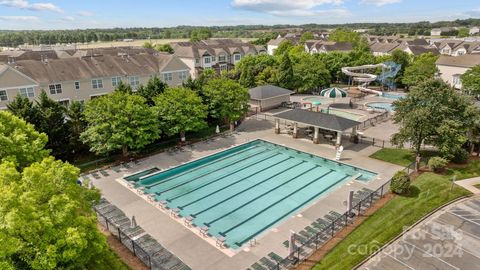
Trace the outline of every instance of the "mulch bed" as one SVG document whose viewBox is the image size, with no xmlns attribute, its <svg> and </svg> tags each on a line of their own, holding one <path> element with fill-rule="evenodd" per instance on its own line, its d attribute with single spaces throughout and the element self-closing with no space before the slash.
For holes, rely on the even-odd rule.
<svg viewBox="0 0 480 270">
<path fill-rule="evenodd" d="M 119 258 L 133 270 L 149 270 L 149 268 L 139 259 L 127 248 L 114 236 L 107 230 L 103 226 L 99 225 L 97 226 L 99 231 L 107 237 L 107 242 L 110 248 L 116 253 Z"/>
</svg>

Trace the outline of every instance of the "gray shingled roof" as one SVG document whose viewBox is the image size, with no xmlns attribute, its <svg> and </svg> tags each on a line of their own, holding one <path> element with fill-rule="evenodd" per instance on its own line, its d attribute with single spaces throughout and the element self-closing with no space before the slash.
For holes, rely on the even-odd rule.
<svg viewBox="0 0 480 270">
<path fill-rule="evenodd" d="M 466 55 L 455 56 L 457 57 L 441 55 L 437 61 L 436 60 L 436 65 L 453 66 L 459 67 L 470 68 L 480 64 L 480 54 L 464 54 Z"/>
<path fill-rule="evenodd" d="M 344 131 L 356 126 L 360 124 L 360 122 L 330 114 L 320 113 L 322 112 L 316 112 L 300 109 L 295 109 L 280 113 L 274 115 L 274 117 L 317 127 L 324 129 L 335 131 Z"/>
<path fill-rule="evenodd" d="M 283 88 L 272 85 L 262 85 L 264 86 L 259 86 L 251 89 L 249 90 L 250 96 L 251 99 L 258 100 L 262 100 L 274 97 L 286 95 L 290 95 L 294 93 L 293 91 Z"/>
</svg>

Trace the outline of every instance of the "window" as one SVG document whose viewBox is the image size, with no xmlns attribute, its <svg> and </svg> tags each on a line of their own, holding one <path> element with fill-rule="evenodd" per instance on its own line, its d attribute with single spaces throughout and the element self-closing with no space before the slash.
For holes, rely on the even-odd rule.
<svg viewBox="0 0 480 270">
<path fill-rule="evenodd" d="M 209 57 L 204 57 L 204 64 L 210 64 L 211 62 L 211 58 Z"/>
<path fill-rule="evenodd" d="M 234 60 L 237 61 L 239 61 L 241 59 L 241 55 L 239 54 L 235 54 L 234 56 Z"/>
<path fill-rule="evenodd" d="M 220 66 L 220 71 L 228 70 L 227 64 L 220 64 L 220 65 L 219 68 Z"/>
<path fill-rule="evenodd" d="M 58 103 L 65 107 L 68 107 L 69 103 L 69 100 L 61 100 L 59 101 L 58 102 Z"/>
<path fill-rule="evenodd" d="M 32 87 L 28 87 L 26 88 L 20 88 L 20 95 L 23 97 L 34 97 L 34 88 Z"/>
<path fill-rule="evenodd" d="M 0 90 L 0 101 L 7 101 L 8 99 L 7 94 L 5 90 Z"/>
<path fill-rule="evenodd" d="M 188 72 L 186 71 L 181 71 L 183 72 L 179 72 L 179 79 L 182 80 L 186 80 L 188 77 Z"/>
<path fill-rule="evenodd" d="M 172 78 L 172 73 L 163 73 L 163 77 L 164 81 L 172 81 L 173 77 Z"/>
<path fill-rule="evenodd" d="M 201 63 L 200 62 L 200 61 L 197 57 L 195 60 L 196 65 L 197 64 Z"/>
<path fill-rule="evenodd" d="M 226 56 L 225 55 L 221 55 L 218 57 L 218 61 L 221 62 L 225 62 L 226 60 Z"/>
<path fill-rule="evenodd" d="M 212 62 L 216 61 L 216 57 L 214 56 L 212 56 L 211 59 Z"/>
<path fill-rule="evenodd" d="M 57 94 L 61 94 L 62 92 L 62 85 L 60 84 L 53 84 L 49 85 L 49 88 L 50 94 L 54 95 Z"/>
<path fill-rule="evenodd" d="M 139 81 L 139 77 L 137 76 L 130 76 L 129 79 L 129 83 L 134 89 L 139 86 L 140 82 Z"/>
<path fill-rule="evenodd" d="M 102 89 L 103 87 L 103 80 L 101 79 L 92 79 L 92 88 L 95 89 Z"/>
<path fill-rule="evenodd" d="M 121 77 L 117 76 L 118 77 L 112 77 L 112 87 L 115 87 L 119 85 L 121 81 Z"/>
<path fill-rule="evenodd" d="M 75 90 L 79 90 L 80 88 L 80 82 L 79 81 L 75 81 L 74 84 Z"/>
</svg>

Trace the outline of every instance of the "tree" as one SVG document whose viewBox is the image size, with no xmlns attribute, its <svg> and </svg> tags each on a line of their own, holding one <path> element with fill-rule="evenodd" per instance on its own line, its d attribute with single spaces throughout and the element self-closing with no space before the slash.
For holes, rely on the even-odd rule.
<svg viewBox="0 0 480 270">
<path fill-rule="evenodd" d="M 397 83 L 401 83 L 403 79 L 403 75 L 405 71 L 405 70 L 410 64 L 411 59 L 410 55 L 407 52 L 397 49 L 392 52 L 391 59 L 394 63 L 402 65 L 399 71 L 396 76 L 396 79 L 395 79 Z"/>
<path fill-rule="evenodd" d="M 147 41 L 148 42 L 144 42 L 143 47 L 142 45 L 143 48 L 152 49 L 154 48 L 153 44 L 151 42 Z"/>
<path fill-rule="evenodd" d="M 278 46 L 276 50 L 275 48 L 274 55 L 277 56 L 282 56 L 286 53 L 287 53 L 294 47 L 293 43 L 289 40 L 283 40 Z"/>
<path fill-rule="evenodd" d="M 205 120 L 208 114 L 208 107 L 202 103 L 202 99 L 192 90 L 184 87 L 176 87 L 174 88 L 170 88 L 160 95 L 159 95 L 154 98 L 156 111 L 160 120 L 160 125 L 166 134 L 171 135 L 180 134 L 181 140 L 185 142 L 185 132 L 197 131 L 208 126 Z"/>
<path fill-rule="evenodd" d="M 120 80 L 114 90 L 116 92 L 120 92 L 128 94 L 132 94 L 133 92 L 131 86 L 129 84 L 125 84 L 124 82 Z"/>
<path fill-rule="evenodd" d="M 39 123 L 35 127 L 39 132 L 47 134 L 48 138 L 47 148 L 52 150 L 52 155 L 58 158 L 67 158 L 71 149 L 67 148 L 70 136 L 68 128 L 65 124 L 66 120 L 65 118 L 66 108 L 56 101 L 49 98 L 45 91 L 42 91 L 36 103 L 40 117 Z"/>
<path fill-rule="evenodd" d="M 457 37 L 462 38 L 468 37 L 470 34 L 469 29 L 467 28 L 460 28 L 459 30 L 458 28 L 458 33 Z"/>
<path fill-rule="evenodd" d="M 467 140 L 467 131 L 473 127 L 478 113 L 476 109 L 466 97 L 458 93 L 442 81 L 432 79 L 421 83 L 417 86 L 413 88 L 409 95 L 402 99 L 395 102 L 396 109 L 393 118 L 393 122 L 400 125 L 399 132 L 393 135 L 392 142 L 402 147 L 405 143 L 410 143 L 415 152 L 416 156 L 420 157 L 421 144 L 428 143 L 437 147 L 445 158 L 451 159 Z"/>
<path fill-rule="evenodd" d="M 330 82 L 330 74 L 326 68 L 323 62 L 318 58 L 304 52 L 299 62 L 294 65 L 294 81 L 297 85 L 295 87 L 299 93 L 304 92 L 311 90 L 317 89 L 324 86 L 328 86 Z"/>
<path fill-rule="evenodd" d="M 463 91 L 464 91 L 470 94 L 476 95 L 480 95 L 480 65 L 477 65 L 467 71 L 463 74 L 461 76 L 462 87 Z"/>
<path fill-rule="evenodd" d="M 430 53 L 425 53 L 415 58 L 411 64 L 406 68 L 403 76 L 402 83 L 407 86 L 410 87 L 417 85 L 424 81 L 434 78 L 435 74 L 439 71 L 436 66 L 435 63 L 438 58 L 439 57 Z"/>
<path fill-rule="evenodd" d="M 70 148 L 74 152 L 73 154 L 81 152 L 88 150 L 85 144 L 80 140 L 80 136 L 82 132 L 86 129 L 87 124 L 84 118 L 83 113 L 85 108 L 84 104 L 78 101 L 73 101 L 68 108 L 66 112 L 67 120 L 66 125 L 68 126 L 70 137 L 70 142 L 69 140 Z"/>
<path fill-rule="evenodd" d="M 294 76 L 293 67 L 289 56 L 286 52 L 281 58 L 279 67 L 278 80 L 280 86 L 287 89 L 293 89 L 294 83 Z"/>
<path fill-rule="evenodd" d="M 9 112 L 4 111 L 0 111 L 0 162 L 9 161 L 14 163 L 19 168 L 25 167 L 34 162 L 41 160 L 49 154 L 49 151 L 44 149 L 45 145 L 47 144 L 48 138 L 46 134 L 37 132 L 32 124 L 30 124 Z"/>
<path fill-rule="evenodd" d="M 206 40 L 212 37 L 212 33 L 210 29 L 208 28 L 199 28 L 201 29 L 196 29 L 191 32 L 190 37 L 190 41 L 195 42 L 203 40 Z"/>
<path fill-rule="evenodd" d="M 204 87 L 204 94 L 208 101 L 207 103 L 209 107 L 210 115 L 219 120 L 224 120 L 230 124 L 230 129 L 234 130 L 234 122 L 243 117 L 248 110 L 249 94 L 248 89 L 243 87 L 238 83 L 229 79 L 222 78 L 209 81 Z"/>
<path fill-rule="evenodd" d="M 345 76 L 341 70 L 342 67 L 349 66 L 349 65 L 351 61 L 350 54 L 345 52 L 330 52 L 332 53 L 320 54 L 315 54 L 315 57 L 319 58 L 326 66 L 330 73 L 333 82 L 339 81 L 341 79 Z"/>
<path fill-rule="evenodd" d="M 157 44 L 155 47 L 156 50 L 162 52 L 166 52 L 170 54 L 173 54 L 174 52 L 174 50 L 170 44 Z"/>
<path fill-rule="evenodd" d="M 90 150 L 98 154 L 104 154 L 121 149 L 123 156 L 127 156 L 129 149 L 140 149 L 152 142 L 159 137 L 159 127 L 157 118 L 153 109 L 146 104 L 146 100 L 142 96 L 119 92 L 113 92 L 112 94 L 94 99 L 87 103 L 84 113 L 85 119 L 88 124 L 87 128 L 81 135 L 81 140 L 90 146 Z"/>
<path fill-rule="evenodd" d="M 0 224 L 0 237 L 3 246 L 0 255 L 0 265 L 5 269 L 94 269 L 109 250 L 107 246 L 105 238 L 96 228 L 96 218 L 92 210 L 92 202 L 99 199 L 99 193 L 93 190 L 86 189 L 76 184 L 78 177 L 79 170 L 70 164 L 55 160 L 52 156 L 26 167 L 23 171 L 18 171 L 14 163 L 6 162 L 0 164 Z"/>
<path fill-rule="evenodd" d="M 358 33 L 352 30 L 345 28 L 337 28 L 329 33 L 329 37 L 327 38 L 331 41 L 340 42 L 350 42 L 354 48 L 355 49 L 361 51 L 369 51 L 367 41 Z"/>
<path fill-rule="evenodd" d="M 40 117 L 38 109 L 27 97 L 22 97 L 21 95 L 17 95 L 7 106 L 8 110 L 15 115 L 23 119 L 28 123 L 35 125 L 33 126 L 38 126 L 40 121 Z"/>
<path fill-rule="evenodd" d="M 164 92 L 168 87 L 168 85 L 164 82 L 160 80 L 157 76 L 152 77 L 154 78 L 149 79 L 149 80 L 145 86 L 141 85 L 137 90 L 136 94 L 137 94 L 145 98 L 148 105 L 152 106 L 154 105 L 153 98 L 157 96 Z"/>
<path fill-rule="evenodd" d="M 300 43 L 304 43 L 308 40 L 313 40 L 314 38 L 314 34 L 313 36 L 312 32 L 306 31 L 308 32 L 305 32 L 301 35 L 300 39 Z"/>
</svg>

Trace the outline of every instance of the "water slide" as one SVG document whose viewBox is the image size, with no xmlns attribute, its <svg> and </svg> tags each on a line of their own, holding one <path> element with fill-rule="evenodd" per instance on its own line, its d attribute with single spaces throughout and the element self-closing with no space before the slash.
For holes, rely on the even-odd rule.
<svg viewBox="0 0 480 270">
<path fill-rule="evenodd" d="M 393 80 L 400 69 L 401 66 L 389 60 L 388 62 L 377 64 L 357 66 L 355 67 L 343 67 L 342 72 L 348 76 L 352 77 L 353 81 L 361 83 L 358 87 L 358 89 L 364 92 L 373 93 L 373 94 L 382 95 L 382 92 L 368 88 L 368 84 L 374 81 L 379 81 L 383 84 L 388 86 L 389 88 L 393 88 L 395 84 Z M 382 68 L 383 72 L 379 75 L 372 74 L 363 72 L 366 70 L 374 70 L 378 68 Z"/>
</svg>

